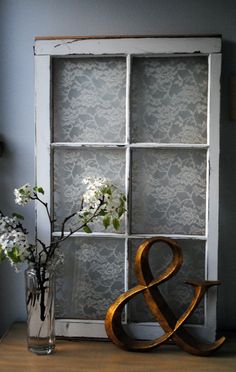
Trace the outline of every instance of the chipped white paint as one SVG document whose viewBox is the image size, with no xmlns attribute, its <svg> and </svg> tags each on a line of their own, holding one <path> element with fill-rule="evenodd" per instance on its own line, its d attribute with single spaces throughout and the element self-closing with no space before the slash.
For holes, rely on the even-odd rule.
<svg viewBox="0 0 236 372">
<path fill-rule="evenodd" d="M 126 147 L 127 144 L 125 143 L 91 143 L 93 142 L 88 143 L 82 142 L 84 143 L 72 142 L 57 142 L 55 143 L 51 143 L 51 147 L 71 148 L 90 147 L 102 148 L 107 147 L 113 147 L 111 148 L 118 147 Z"/>
<path fill-rule="evenodd" d="M 130 175 L 131 169 L 130 171 L 131 164 L 130 155 L 131 157 L 130 150 L 130 101 L 131 79 L 131 74 L 132 58 L 129 53 L 126 58 L 126 121 L 125 125 L 126 129 L 126 140 L 125 138 L 127 144 L 126 149 L 126 156 L 125 179 L 125 189 L 127 204 L 127 206 L 129 202 L 130 188 Z M 128 248 L 129 250 L 130 218 L 130 212 L 128 207 L 127 212 L 125 216 L 125 246 L 124 269 L 124 290 L 127 291 L 129 287 L 128 277 L 129 269 L 129 255 Z M 127 322 L 128 312 L 127 305 L 124 310 L 125 321 Z"/>
<path fill-rule="evenodd" d="M 46 56 L 38 56 L 35 61 L 35 110 L 36 132 L 36 184 L 43 187 L 45 191 L 45 200 L 47 200 L 49 209 L 50 209 L 50 177 L 51 179 L 50 170 L 50 97 L 50 57 Z M 50 243 L 51 236 L 50 225 L 47 220 L 45 209 L 40 203 L 36 203 L 37 226 L 36 230 L 37 238 L 41 239 L 46 245 Z"/>
<path fill-rule="evenodd" d="M 201 240 L 207 240 L 207 236 L 205 235 L 191 235 L 171 234 L 158 234 L 158 236 L 162 237 L 166 237 L 174 239 L 181 239 Z M 95 232 L 89 233 L 89 237 L 98 237 L 105 238 L 103 237 L 119 238 L 124 239 L 129 237 L 131 236 L 127 234 L 117 233 L 96 232 Z M 153 234 L 132 234 L 132 238 L 143 239 L 148 239 L 153 237 Z M 83 232 L 75 232 L 71 237 L 71 238 L 82 237 L 88 237 L 88 234 Z M 62 234 L 59 232 L 53 232 L 52 236 L 58 237 Z M 65 236 L 69 234 L 69 231 L 65 232 L 64 231 Z"/>
<path fill-rule="evenodd" d="M 221 39 L 217 37 L 211 37 L 205 38 L 197 37 L 177 38 L 179 37 L 149 38 L 134 38 L 104 39 L 84 39 L 40 40 L 36 40 L 35 45 L 35 55 L 52 55 L 57 56 L 61 55 L 82 54 L 88 55 L 89 54 L 136 54 L 169 53 L 216 53 L 221 51 Z"/>
<path fill-rule="evenodd" d="M 51 143 L 51 147 L 72 148 L 88 147 L 105 148 L 125 147 L 136 148 L 187 148 L 206 149 L 210 146 L 206 144 L 201 144 L 169 143 L 128 143 L 130 142 L 122 143 L 84 143 L 86 142 L 81 143 L 73 142 L 74 143 L 64 142 L 57 142 L 55 143 Z"/>
<path fill-rule="evenodd" d="M 92 338 L 90 337 L 99 338 L 107 338 L 107 337 L 104 325 L 104 321 L 83 321 L 71 319 L 56 319 L 55 323 L 56 333 L 57 336 L 68 337 L 83 337 Z"/>
<path fill-rule="evenodd" d="M 220 86 L 221 64 L 221 54 L 209 55 L 209 101 L 208 106 L 209 114 L 208 112 L 209 128 L 209 162 L 208 199 L 208 227 L 207 254 L 206 265 L 207 280 L 218 280 L 218 242 L 219 208 L 219 129 L 220 107 Z M 216 314 L 217 296 L 217 288 L 215 287 L 210 290 L 207 295 L 206 312 L 206 324 L 207 328 L 212 330 L 214 334 L 216 330 L 217 312 Z"/>
<path fill-rule="evenodd" d="M 106 332 L 105 330 L 104 321 L 86 321 L 71 319 L 56 319 L 55 325 L 56 331 L 57 336 L 62 337 L 78 337 L 92 338 L 90 337 L 99 338 L 107 338 Z M 156 323 L 131 323 L 127 326 L 124 321 L 123 325 L 124 329 L 126 329 L 133 338 L 140 339 L 154 339 L 162 336 L 163 332 L 162 328 Z M 214 341 L 214 339 L 209 337 L 208 328 L 196 325 L 191 326 L 186 326 L 193 336 L 198 337 L 203 341 Z"/>
<path fill-rule="evenodd" d="M 69 148 L 92 147 L 96 148 L 117 147 L 122 147 L 126 149 L 126 190 L 127 196 L 129 191 L 130 161 L 130 152 L 132 148 L 179 148 L 206 149 L 208 154 L 207 181 L 207 212 L 206 231 L 205 236 L 191 235 L 167 234 L 163 235 L 175 239 L 193 239 L 206 241 L 206 280 L 217 280 L 218 222 L 218 200 L 219 184 L 218 179 L 219 157 L 219 109 L 221 57 L 219 53 L 221 49 L 221 39 L 216 37 L 158 38 L 132 38 L 102 39 L 82 39 L 40 40 L 35 41 L 36 77 L 36 131 L 37 145 L 36 149 L 37 161 L 36 176 L 38 185 L 42 185 L 45 189 L 45 194 L 50 208 L 51 181 L 50 160 L 50 151 L 56 147 Z M 159 56 L 174 55 L 209 55 L 208 106 L 208 135 L 207 144 L 189 144 L 173 143 L 169 144 L 145 143 L 130 144 L 129 134 L 130 128 L 130 80 L 132 55 L 151 55 L 154 53 Z M 50 132 L 50 93 L 51 85 L 50 61 L 51 57 L 64 56 L 71 56 L 106 55 L 126 55 L 127 64 L 126 91 L 126 139 L 124 143 L 67 143 L 63 142 L 51 143 Z M 58 335 L 72 337 L 106 337 L 103 321 L 88 321 L 69 319 L 57 319 L 56 324 L 56 331 Z M 216 322 L 216 288 L 211 288 L 205 300 L 206 308 L 204 325 L 188 327 L 196 333 L 211 342 L 215 338 Z M 140 338 L 159 337 L 163 332 L 158 325 L 151 323 L 140 323 L 138 324 L 129 324 L 129 329 L 135 337 Z M 128 260 L 129 216 L 127 216 L 125 234 L 109 233 L 92 233 L 91 237 L 109 237 L 126 239 L 125 270 L 125 288 L 128 288 L 127 274 L 128 270 Z M 43 209 L 38 205 L 37 210 L 37 233 L 39 238 L 47 242 L 50 240 L 50 231 Z M 132 238 L 151 238 L 152 234 L 134 234 Z M 89 236 L 84 233 L 76 233 L 73 237 L 84 236 Z M 54 232 L 52 236 L 58 236 L 61 232 Z"/>
</svg>

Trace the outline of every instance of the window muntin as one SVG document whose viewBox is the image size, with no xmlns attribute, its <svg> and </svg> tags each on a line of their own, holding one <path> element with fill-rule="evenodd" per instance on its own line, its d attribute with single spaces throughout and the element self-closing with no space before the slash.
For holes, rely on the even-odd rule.
<svg viewBox="0 0 236 372">
<path fill-rule="evenodd" d="M 130 97 L 126 97 L 127 75 L 125 58 L 115 57 L 87 57 L 85 58 L 63 58 L 55 59 L 53 65 L 53 129 L 54 137 L 53 162 L 54 166 L 53 199 L 54 216 L 56 220 L 55 231 L 59 229 L 63 216 L 68 215 L 79 209 L 83 190 L 82 178 L 90 176 L 110 178 L 124 192 L 126 183 L 129 199 L 128 210 L 129 218 L 123 224 L 119 233 L 124 237 L 119 243 L 124 255 L 126 249 L 130 258 L 130 237 L 141 235 L 172 234 L 204 236 L 206 220 L 207 148 L 186 148 L 181 144 L 205 144 L 207 139 L 207 57 L 146 57 L 132 58 L 130 66 Z M 76 295 L 78 287 L 76 283 L 86 276 L 79 267 L 83 262 L 84 238 L 71 239 L 66 249 L 67 253 L 66 263 L 70 261 L 69 270 L 61 274 L 64 279 L 59 278 L 64 287 L 73 287 L 70 304 L 72 311 L 65 312 L 65 317 L 85 318 L 77 299 L 87 304 L 87 319 L 96 319 L 96 312 L 90 311 L 88 303 L 95 294 L 92 287 L 96 288 L 92 273 L 84 282 L 91 282 L 91 293 Z M 97 253 L 94 245 L 88 243 L 97 237 L 86 238 L 86 251 L 96 257 L 105 252 L 108 261 L 109 253 L 104 247 L 108 245 L 111 238 L 105 235 L 112 233 L 112 229 L 105 230 L 102 224 L 95 223 L 91 226 L 94 233 L 103 233 L 102 243 L 97 241 Z M 127 285 L 126 280 L 133 282 L 131 271 L 124 273 L 124 261 L 118 260 L 120 266 L 119 273 L 119 281 L 123 283 L 120 287 L 119 294 Z M 89 264 L 95 273 L 104 272 L 104 262 L 98 258 L 89 263 L 90 258 L 85 266 L 90 271 Z M 146 317 L 134 315 L 137 307 L 129 306 L 129 319 L 133 321 L 141 321 Z M 195 271 L 197 276 L 203 276 L 205 262 L 204 253 Z M 195 245 L 188 244 L 188 263 L 195 257 L 196 251 Z M 63 308 L 64 296 L 57 294 L 58 308 Z M 101 277 L 101 286 L 105 302 L 107 290 Z M 110 283 L 113 288 L 117 287 L 114 270 Z M 187 305 L 190 296 L 186 294 L 181 308 Z M 106 314 L 98 307 L 97 320 Z M 127 102 L 130 108 L 128 124 L 126 121 Z M 67 231 L 76 224 L 76 217 L 67 227 Z M 172 297 L 173 290 L 169 290 L 166 295 Z M 117 141 L 123 146 L 118 147 L 113 143 Z M 202 253 L 205 243 L 200 241 Z M 179 308 L 177 299 L 173 306 Z M 146 313 L 141 306 L 138 311 Z M 131 258 L 130 267 L 134 266 Z M 182 272 L 187 270 L 185 265 Z M 176 140 L 180 143 L 177 147 Z"/>
</svg>

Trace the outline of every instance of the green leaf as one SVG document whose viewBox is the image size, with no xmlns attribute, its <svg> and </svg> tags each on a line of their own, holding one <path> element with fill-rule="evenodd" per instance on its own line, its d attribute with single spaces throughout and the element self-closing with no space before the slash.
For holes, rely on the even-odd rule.
<svg viewBox="0 0 236 372">
<path fill-rule="evenodd" d="M 112 195 L 112 191 L 110 187 L 104 186 L 106 187 L 102 187 L 101 189 L 101 193 L 104 195 L 107 194 L 108 195 Z"/>
<path fill-rule="evenodd" d="M 17 263 L 21 261 L 20 258 L 20 256 L 19 251 L 17 247 L 13 247 L 12 251 L 8 252 L 8 254 L 7 254 L 10 259 L 11 259 L 13 263 Z"/>
<path fill-rule="evenodd" d="M 113 218 L 112 222 L 113 226 L 117 232 L 118 229 L 119 231 L 120 226 L 120 222 L 118 218 Z"/>
<path fill-rule="evenodd" d="M 124 194 L 121 194 L 120 199 L 119 197 L 120 205 L 121 207 L 125 207 L 126 197 Z"/>
<path fill-rule="evenodd" d="M 42 187 L 38 187 L 38 192 L 42 194 L 44 194 L 44 191 Z"/>
<path fill-rule="evenodd" d="M 87 233 L 92 233 L 92 231 L 88 225 L 86 225 L 83 227 L 83 231 Z"/>
<path fill-rule="evenodd" d="M 106 211 L 103 209 L 101 209 L 98 214 L 100 216 L 105 216 L 106 215 Z"/>
<path fill-rule="evenodd" d="M 88 219 L 91 214 L 91 212 L 89 211 L 83 211 L 80 213 L 80 217 L 82 217 L 86 223 L 86 219 Z"/>
<path fill-rule="evenodd" d="M 24 220 L 24 217 L 21 215 L 17 213 L 12 213 L 12 217 L 16 217 L 17 219 Z"/>
<path fill-rule="evenodd" d="M 107 194 L 111 196 L 112 195 L 112 191 L 111 188 L 107 188 L 106 191 Z"/>
<path fill-rule="evenodd" d="M 39 193 L 44 194 L 44 189 L 42 187 L 38 187 L 36 186 L 32 189 L 35 191 Z"/>
<path fill-rule="evenodd" d="M 0 246 L 0 262 L 6 259 L 6 257 L 2 249 L 1 244 Z"/>
<path fill-rule="evenodd" d="M 125 213 L 126 209 L 122 206 L 121 205 L 118 209 L 118 216 L 119 218 Z"/>
<path fill-rule="evenodd" d="M 105 228 L 106 229 L 107 229 L 111 222 L 110 216 L 108 215 L 106 215 L 103 219 L 103 224 Z"/>
</svg>

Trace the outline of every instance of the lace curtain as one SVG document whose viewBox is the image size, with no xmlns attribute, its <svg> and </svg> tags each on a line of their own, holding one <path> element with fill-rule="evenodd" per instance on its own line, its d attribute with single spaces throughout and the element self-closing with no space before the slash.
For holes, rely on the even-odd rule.
<svg viewBox="0 0 236 372">
<path fill-rule="evenodd" d="M 181 273 L 170 283 L 166 283 L 162 290 L 175 311 L 180 314 L 191 300 L 191 288 L 183 287 L 182 281 L 191 274 L 196 279 L 204 279 L 205 267 L 205 242 L 200 240 L 190 240 L 187 235 L 205 235 L 206 205 L 206 187 L 207 157 L 206 150 L 197 148 L 167 147 L 171 144 L 207 144 L 207 116 L 208 70 L 207 57 L 136 57 L 132 59 L 130 89 L 130 143 L 126 129 L 126 58 L 119 57 L 55 58 L 53 64 L 53 120 L 52 137 L 54 142 L 75 143 L 74 147 L 56 147 L 53 153 L 53 182 L 54 192 L 53 207 L 56 220 L 53 230 L 58 231 L 62 217 L 78 209 L 83 191 L 82 178 L 89 176 L 100 176 L 109 178 L 124 192 L 127 170 L 130 169 L 129 226 L 125 228 L 128 233 L 128 246 L 129 268 L 127 275 L 129 287 L 135 285 L 133 270 L 134 255 L 140 240 L 134 238 L 132 234 L 179 234 L 186 235 L 186 239 L 178 241 L 184 250 L 184 263 Z M 105 238 L 87 237 L 85 238 L 71 238 L 65 245 L 65 264 L 58 274 L 57 283 L 57 316 L 61 318 L 103 319 L 109 304 L 125 289 L 125 238 Z M 142 298 L 137 298 L 128 307 L 128 318 L 133 322 L 153 320 L 145 306 Z M 153 251 L 151 262 L 153 272 L 158 273 L 158 264 L 161 270 L 165 259 L 170 259 L 164 250 Z M 193 322 L 202 324 L 204 316 L 203 303 L 194 314 Z M 92 147 L 93 143 L 115 144 L 119 143 L 121 147 Z M 96 224 L 91 228 L 96 232 L 105 232 L 101 224 Z M 130 151 L 130 163 L 127 165 L 126 151 Z M 90 147 L 75 147 L 78 143 L 85 144 Z M 119 233 L 125 233 L 124 222 Z M 152 146 L 163 143 L 163 148 Z"/>
</svg>

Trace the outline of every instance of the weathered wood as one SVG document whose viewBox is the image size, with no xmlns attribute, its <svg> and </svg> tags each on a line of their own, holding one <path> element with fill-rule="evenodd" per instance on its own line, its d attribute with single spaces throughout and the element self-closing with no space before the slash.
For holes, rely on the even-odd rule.
<svg viewBox="0 0 236 372">
<path fill-rule="evenodd" d="M 50 211 L 50 176 L 51 172 L 50 165 L 50 139 L 51 135 L 50 130 L 50 106 L 51 100 L 50 93 L 51 89 L 50 80 L 50 56 L 38 56 L 35 60 L 35 120 L 36 142 L 36 184 L 43 187 L 45 192 L 44 196 Z M 51 236 L 50 225 L 46 219 L 45 210 L 41 203 L 36 203 L 37 223 L 37 237 L 47 245 L 50 244 Z"/>
<path fill-rule="evenodd" d="M 78 40 L 97 39 L 102 39 L 133 38 L 161 38 L 165 37 L 170 38 L 190 38 L 188 37 L 195 38 L 202 37 L 217 38 L 221 38 L 222 34 L 192 34 L 184 35 L 186 34 L 180 35 L 171 34 L 163 35 L 147 34 L 145 35 L 107 35 L 79 36 L 37 36 L 33 39 L 36 40 L 63 40 L 74 39 Z"/>
<path fill-rule="evenodd" d="M 130 150 L 137 147 L 144 148 L 179 148 L 204 149 L 209 155 L 209 144 L 214 148 L 210 152 L 212 164 L 208 165 L 206 190 L 210 191 L 207 195 L 207 204 L 209 195 L 210 201 L 206 208 L 206 216 L 211 218 L 210 224 L 206 224 L 206 232 L 202 235 L 187 235 L 173 234 L 168 236 L 177 239 L 197 239 L 206 242 L 206 272 L 205 279 L 217 280 L 217 263 L 218 195 L 218 173 L 217 169 L 219 150 L 218 142 L 219 112 L 218 103 L 219 93 L 220 57 L 218 53 L 221 48 L 221 35 L 118 35 L 100 36 L 51 36 L 36 37 L 35 43 L 36 77 L 36 120 L 37 138 L 41 137 L 37 148 L 39 164 L 37 166 L 37 181 L 44 186 L 46 197 L 50 202 L 50 152 L 59 147 L 73 148 L 86 147 L 102 148 L 119 146 L 126 150 L 126 180 L 128 180 L 129 172 L 128 164 L 130 163 L 129 156 Z M 178 144 L 128 143 L 128 135 L 124 143 L 51 143 L 50 134 L 50 86 L 53 81 L 52 70 L 50 73 L 50 61 L 54 58 L 60 57 L 83 58 L 93 54 L 99 57 L 107 53 L 112 56 L 123 55 L 127 60 L 126 88 L 129 92 L 132 53 L 139 55 L 145 55 L 149 56 L 155 53 L 159 58 L 170 56 L 192 56 L 198 58 L 201 54 L 209 57 L 209 80 L 208 125 L 213 131 L 206 144 Z M 89 336 L 98 335 L 105 338 L 104 321 L 100 321 L 61 319 L 57 321 L 57 331 L 61 334 L 68 335 Z M 216 316 L 216 292 L 213 288 L 207 297 L 204 324 L 189 326 L 198 335 L 211 341 L 215 338 Z M 163 331 L 157 325 L 152 323 L 147 324 L 133 323 L 128 325 L 137 338 L 156 336 Z M 125 239 L 127 248 L 128 238 L 149 238 L 151 234 L 136 234 L 128 235 L 127 230 L 128 223 L 126 219 L 126 234 L 104 234 L 94 233 L 89 237 L 112 237 Z M 38 220 L 40 224 L 39 230 L 47 239 L 49 232 L 43 215 L 38 214 Z M 129 131 L 129 98 L 127 93 L 126 102 L 126 130 Z M 125 286 L 128 287 L 128 273 L 127 266 L 125 266 Z M 214 179 L 209 188 L 209 171 Z M 79 233 L 73 237 L 84 236 Z M 57 232 L 53 232 L 53 236 L 57 236 Z M 210 214 L 207 207 L 210 206 Z M 211 191 L 213 196 L 211 201 Z"/>
<path fill-rule="evenodd" d="M 221 52 L 221 38 L 217 37 L 188 37 L 184 38 L 178 37 L 169 37 L 157 38 L 150 36 L 141 38 L 131 37 L 113 38 L 102 38 L 104 37 L 94 38 L 49 39 L 35 40 L 35 55 L 49 55 L 53 56 L 68 55 L 111 55 L 115 53 L 117 55 L 124 55 L 131 54 L 135 55 L 162 54 L 177 54 L 186 53 L 196 55 L 202 54 L 217 53 Z"/>
<path fill-rule="evenodd" d="M 211 54 L 209 57 L 208 105 L 208 140 L 209 148 L 208 152 L 207 173 L 206 197 L 208 218 L 206 222 L 206 233 L 208 237 L 206 253 L 206 271 L 208 280 L 216 280 L 218 277 L 218 250 L 219 203 L 219 160 L 220 148 L 219 144 L 220 128 L 220 86 L 221 64 L 221 54 Z M 205 324 L 208 329 L 212 329 L 216 327 L 217 319 L 217 301 L 216 288 L 212 288 L 207 295 Z"/>
</svg>

